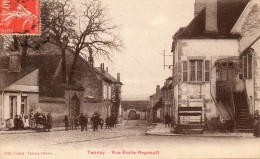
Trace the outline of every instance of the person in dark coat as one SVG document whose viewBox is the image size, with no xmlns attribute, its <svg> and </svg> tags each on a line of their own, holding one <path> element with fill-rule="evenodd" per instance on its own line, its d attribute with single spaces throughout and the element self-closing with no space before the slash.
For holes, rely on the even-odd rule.
<svg viewBox="0 0 260 159">
<path fill-rule="evenodd" d="M 81 131 L 85 131 L 84 130 L 86 123 L 86 119 L 83 114 L 82 112 L 79 118 L 79 122 L 81 127 Z"/>
<path fill-rule="evenodd" d="M 19 120 L 18 115 L 15 115 L 14 122 L 14 129 L 17 130 L 19 129 Z"/>
<path fill-rule="evenodd" d="M 169 127 L 172 120 L 171 119 L 171 118 L 168 113 L 166 113 L 165 118 L 165 127 L 168 126 Z"/>
<path fill-rule="evenodd" d="M 252 134 L 256 137 L 260 137 L 260 119 L 259 112 L 257 109 L 254 114 L 254 134 Z"/>
<path fill-rule="evenodd" d="M 19 115 L 19 120 L 18 129 L 24 129 L 24 125 L 21 115 Z"/>
<path fill-rule="evenodd" d="M 50 113 L 48 113 L 46 123 L 47 132 L 48 130 L 50 133 L 50 129 L 52 128 L 52 117 Z"/>
<path fill-rule="evenodd" d="M 40 115 L 38 110 L 34 115 L 34 116 L 36 127 L 34 128 L 38 128 L 39 121 L 39 117 Z"/>
<path fill-rule="evenodd" d="M 114 115 L 112 118 L 114 128 L 115 127 L 116 129 L 117 123 L 117 119 Z"/>
<path fill-rule="evenodd" d="M 114 119 L 111 115 L 109 118 L 109 127 L 112 128 L 114 127 Z"/>
<path fill-rule="evenodd" d="M 98 128 L 100 117 L 96 114 L 95 113 L 91 119 L 91 121 L 93 125 L 93 131 L 98 131 Z"/>
<path fill-rule="evenodd" d="M 88 126 L 88 117 L 86 115 L 85 120 L 85 130 L 88 131 L 88 128 L 87 130 Z"/>
<path fill-rule="evenodd" d="M 106 128 L 107 129 L 111 128 L 110 127 L 110 119 L 108 115 L 105 120 Z"/>
<path fill-rule="evenodd" d="M 104 124 L 104 120 L 101 116 L 100 118 L 100 128 L 102 129 Z"/>
<path fill-rule="evenodd" d="M 74 121 L 74 130 L 76 130 L 79 125 L 78 120 L 79 122 L 79 117 L 77 116 L 75 116 Z"/>
<path fill-rule="evenodd" d="M 65 128 L 66 131 L 70 130 L 69 129 L 69 120 L 67 114 L 64 118 Z"/>
</svg>

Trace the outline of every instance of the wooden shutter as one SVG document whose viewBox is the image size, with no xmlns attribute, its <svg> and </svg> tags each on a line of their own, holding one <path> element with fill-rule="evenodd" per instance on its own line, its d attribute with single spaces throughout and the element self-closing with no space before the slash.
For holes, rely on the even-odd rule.
<svg viewBox="0 0 260 159">
<path fill-rule="evenodd" d="M 190 81 L 196 81 L 196 61 L 190 61 Z"/>
<path fill-rule="evenodd" d="M 246 79 L 247 77 L 247 56 L 243 56 L 242 60 L 243 64 L 243 78 Z"/>
<path fill-rule="evenodd" d="M 188 61 L 183 61 L 182 66 L 182 78 L 183 82 L 187 82 L 188 80 Z"/>
<path fill-rule="evenodd" d="M 210 81 L 210 61 L 209 60 L 205 60 L 205 65 L 204 63 L 205 69 L 204 77 L 205 76 L 204 78 L 206 82 L 207 80 L 207 82 Z"/>
<path fill-rule="evenodd" d="M 246 74 L 248 74 L 248 78 L 251 79 L 252 79 L 252 55 L 253 54 L 249 53 L 247 58 L 248 62 L 248 66 L 247 64 L 248 69 L 248 73 Z"/>
<path fill-rule="evenodd" d="M 198 62 L 197 60 L 196 71 L 197 74 L 196 79 L 197 77 L 196 81 L 202 81 L 203 76 L 202 75 L 203 71 L 202 73 L 203 67 L 203 62 L 204 61 L 200 60 Z"/>
</svg>

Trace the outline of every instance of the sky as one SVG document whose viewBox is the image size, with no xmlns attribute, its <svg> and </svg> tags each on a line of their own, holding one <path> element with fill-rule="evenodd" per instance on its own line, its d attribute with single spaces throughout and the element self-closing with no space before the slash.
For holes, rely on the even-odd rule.
<svg viewBox="0 0 260 159">
<path fill-rule="evenodd" d="M 116 77 L 116 73 L 120 72 L 121 76 L 121 80 L 124 85 L 122 87 L 122 100 L 148 100 L 150 95 L 155 94 L 156 85 L 163 85 L 167 77 L 171 76 L 171 70 L 163 67 L 163 51 L 164 49 L 166 54 L 171 54 L 172 37 L 179 28 L 187 25 L 193 19 L 194 0 L 117 0 L 103 0 L 103 4 L 109 9 L 109 14 L 115 24 L 120 25 L 120 34 L 124 44 L 122 52 L 114 54 L 112 58 L 113 63 L 105 61 L 105 67 L 109 66 L 109 72 Z M 166 64 L 171 64 L 172 58 L 173 57 L 169 56 L 166 59 Z"/>
</svg>

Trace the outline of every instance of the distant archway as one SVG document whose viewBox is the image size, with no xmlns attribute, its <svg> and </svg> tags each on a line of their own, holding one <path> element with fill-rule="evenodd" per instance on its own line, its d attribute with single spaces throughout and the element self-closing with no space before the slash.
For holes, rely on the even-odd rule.
<svg viewBox="0 0 260 159">
<path fill-rule="evenodd" d="M 128 115 L 128 119 L 131 120 L 136 120 L 137 118 L 137 114 L 135 110 L 130 110 L 132 111 L 129 111 Z"/>
<path fill-rule="evenodd" d="M 80 105 L 79 98 L 75 95 L 74 95 L 71 100 L 71 115 L 74 116 L 79 116 L 80 112 Z"/>
</svg>

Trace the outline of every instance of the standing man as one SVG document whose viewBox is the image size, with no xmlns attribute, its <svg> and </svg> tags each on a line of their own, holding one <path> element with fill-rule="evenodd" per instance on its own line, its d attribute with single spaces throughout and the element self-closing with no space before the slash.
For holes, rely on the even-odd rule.
<svg viewBox="0 0 260 159">
<path fill-rule="evenodd" d="M 88 126 L 88 116 L 86 114 L 85 121 L 85 130 L 88 131 L 88 128 L 87 130 Z"/>
<path fill-rule="evenodd" d="M 81 131 L 84 131 L 84 128 L 86 124 L 86 119 L 83 114 L 82 112 L 79 118 L 79 122 L 81 127 Z"/>
<path fill-rule="evenodd" d="M 106 122 L 105 120 L 106 124 L 106 129 L 109 129 L 110 125 L 110 120 L 108 115 L 106 118 Z"/>
<path fill-rule="evenodd" d="M 39 118 L 40 115 L 38 110 L 34 115 L 35 122 L 36 126 L 36 130 L 38 128 Z"/>
<path fill-rule="evenodd" d="M 91 119 L 91 121 L 93 125 L 93 131 L 97 131 L 96 130 L 98 131 L 98 125 L 99 117 L 95 114 L 94 114 Z"/>
<path fill-rule="evenodd" d="M 52 117 L 50 113 L 48 113 L 46 123 L 47 132 L 48 130 L 50 133 L 50 129 L 52 128 Z"/>
</svg>

